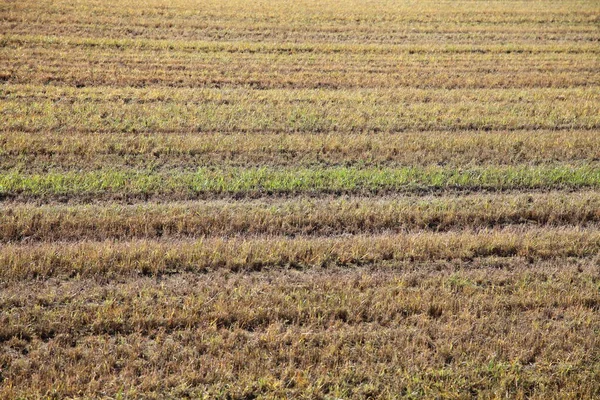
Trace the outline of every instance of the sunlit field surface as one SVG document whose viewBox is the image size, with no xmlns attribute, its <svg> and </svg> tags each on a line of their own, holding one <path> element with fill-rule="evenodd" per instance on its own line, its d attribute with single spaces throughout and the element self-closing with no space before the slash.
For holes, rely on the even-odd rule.
<svg viewBox="0 0 600 400">
<path fill-rule="evenodd" d="M 478 398 L 517 399 L 600 398 L 600 4 L 596 1 L 395 1 L 97 0 L 9 1 L 0 2 L 0 399 L 127 398 L 305 399 Z"/>
</svg>

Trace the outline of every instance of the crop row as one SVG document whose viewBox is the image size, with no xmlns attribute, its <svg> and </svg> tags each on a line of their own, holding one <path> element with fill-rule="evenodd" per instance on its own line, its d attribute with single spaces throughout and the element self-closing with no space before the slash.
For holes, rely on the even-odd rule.
<svg viewBox="0 0 600 400">
<path fill-rule="evenodd" d="M 54 170 L 95 170 L 110 167 L 116 169 L 193 170 L 201 166 L 322 166 L 420 166 L 437 165 L 469 167 L 487 165 L 582 163 L 600 161 L 599 130 L 554 131 L 458 131 L 450 133 L 444 131 L 365 134 L 343 133 L 331 133 L 314 135 L 302 133 L 279 134 L 275 133 L 248 134 L 224 133 L 191 134 L 157 133 L 134 135 L 126 133 L 80 133 L 58 134 L 52 131 L 34 134 L 16 131 L 5 132 L 0 135 L 0 169 L 33 173 Z"/>
<path fill-rule="evenodd" d="M 503 229 L 434 233 L 430 232 L 332 237 L 294 237 L 206 238 L 191 240 L 173 240 L 91 241 L 24 244 L 6 244 L 0 256 L 0 281 L 8 282 L 55 277 L 65 278 L 81 276 L 110 278 L 135 275 L 157 275 L 187 272 L 203 272 L 222 269 L 232 271 L 253 271 L 269 268 L 291 268 L 341 266 L 406 261 L 426 261 L 459 259 L 468 260 L 479 257 L 522 257 L 531 260 L 565 257 L 594 257 L 600 252 L 600 232 L 595 228 L 533 228 L 511 227 Z"/>
<path fill-rule="evenodd" d="M 42 37 L 39 44 L 29 38 L 13 39 L 9 37 L 1 49 L 4 56 L 0 61 L 2 80 L 15 84 L 53 84 L 73 86 L 158 87 L 196 88 L 201 87 L 223 88 L 250 87 L 260 89 L 291 88 L 295 89 L 416 88 L 474 89 L 479 88 L 536 88 L 551 87 L 560 88 L 597 86 L 599 82 L 596 72 L 597 45 L 582 45 L 574 48 L 569 46 L 524 46 L 504 45 L 488 47 L 464 46 L 402 47 L 398 48 L 350 46 L 315 48 L 303 45 L 275 45 L 210 42 L 193 44 L 188 48 L 171 50 L 172 41 L 144 43 L 136 40 L 95 43 L 90 39 L 74 39 L 74 46 L 67 39 Z"/>
<path fill-rule="evenodd" d="M 224 200 L 195 202 L 143 203 L 132 205 L 107 204 L 77 205 L 53 205 L 7 204 L 0 212 L 0 242 L 64 241 L 145 238 L 171 238 L 248 235 L 326 235 L 404 232 L 414 230 L 448 231 L 461 229 L 472 230 L 510 225 L 547 226 L 592 226 L 600 224 L 600 195 L 596 192 L 562 193 L 551 193 L 472 195 L 431 197 L 312 199 L 303 197 L 287 200 L 280 199 L 237 202 Z"/>
<path fill-rule="evenodd" d="M 302 101 L 302 95 L 293 91 L 247 91 L 227 96 L 219 95 L 220 101 L 209 101 L 199 98 L 195 101 L 177 102 L 167 101 L 140 103 L 129 100 L 111 101 L 107 98 L 98 102 L 90 101 L 85 98 L 55 100 L 12 98 L 9 94 L 0 104 L 0 130 L 36 132 L 44 131 L 69 132 L 221 132 L 288 132 L 322 133 L 333 132 L 358 133 L 439 130 L 483 130 L 600 129 L 600 115 L 597 108 L 599 92 L 595 88 L 586 90 L 544 91 L 529 93 L 514 91 L 500 96 L 506 99 L 493 102 L 486 93 L 481 100 L 472 99 L 451 101 L 465 92 L 441 91 L 421 92 L 425 102 L 403 100 L 397 96 L 376 99 L 377 93 L 373 91 L 366 96 L 347 94 L 342 91 L 315 92 Z M 96 89 L 91 93 L 98 94 L 102 90 Z"/>
<path fill-rule="evenodd" d="M 0 31 L 14 32 L 22 34 L 59 34 L 80 37 L 117 38 L 171 38 L 193 40 L 236 40 L 305 42 L 416 43 L 430 42 L 463 43 L 514 42 L 520 40 L 543 41 L 588 40 L 594 37 L 596 3 L 592 1 L 578 1 L 576 5 L 566 2 L 554 2 L 548 7 L 528 2 L 485 2 L 474 5 L 469 2 L 422 2 L 416 3 L 391 1 L 353 2 L 316 1 L 252 3 L 240 1 L 215 2 L 211 1 L 166 3 L 154 1 L 146 2 L 142 8 L 113 1 L 91 3 L 84 1 L 61 1 L 45 4 L 27 1 L 2 5 L 4 17 L 0 23 Z M 575 32 L 582 36 L 571 36 Z"/>
<path fill-rule="evenodd" d="M 217 195 L 237 195 L 246 196 L 272 194 L 284 194 L 348 192 L 377 192 L 381 191 L 412 192 L 452 189 L 463 190 L 506 190 L 511 189 L 600 188 L 600 169 L 594 164 L 576 167 L 567 165 L 549 166 L 519 166 L 475 167 L 470 169 L 450 168 L 436 166 L 424 167 L 374 168 L 336 167 L 319 169 L 305 168 L 200 168 L 194 172 L 171 171 L 167 172 L 103 170 L 87 172 L 50 172 L 42 174 L 24 174 L 14 171 L 0 174 L 0 196 L 5 198 L 30 197 L 49 200 L 57 196 L 121 196 L 140 197 L 166 196 L 172 199 L 196 198 Z"/>
<path fill-rule="evenodd" d="M 11 365 L 3 373 L 0 397 L 91 397 L 99 393 L 131 396 L 226 398 L 223 393 L 241 397 L 268 395 L 296 398 L 309 393 L 314 397 L 394 397 L 399 393 L 417 393 L 426 398 L 469 392 L 491 397 L 503 396 L 537 398 L 571 397 L 592 398 L 598 393 L 598 334 L 599 328 L 597 266 L 587 261 L 552 260 L 526 264 L 517 258 L 498 261 L 489 260 L 464 269 L 452 263 L 427 264 L 417 269 L 376 270 L 364 269 L 337 271 L 333 280 L 329 272 L 264 272 L 252 274 L 174 275 L 157 279 L 141 277 L 122 279 L 109 285 L 94 279 L 13 283 L 0 291 L 0 365 Z"/>
<path fill-rule="evenodd" d="M 519 166 L 477 167 L 466 169 L 435 166 L 425 167 L 376 168 L 337 167 L 320 169 L 304 168 L 201 168 L 193 172 L 171 171 L 167 173 L 157 173 L 150 171 L 131 171 L 105 170 L 86 172 L 50 172 L 43 174 L 24 174 L 14 171 L 0 174 L 0 196 L 11 197 L 19 195 L 38 197 L 65 195 L 124 194 L 150 196 L 170 195 L 183 198 L 214 194 L 244 195 L 278 193 L 310 193 L 394 191 L 405 192 L 449 189 L 468 190 L 544 189 L 561 188 L 598 188 L 600 184 L 600 169 L 594 164 L 576 167 L 567 165 L 549 166 Z"/>
</svg>

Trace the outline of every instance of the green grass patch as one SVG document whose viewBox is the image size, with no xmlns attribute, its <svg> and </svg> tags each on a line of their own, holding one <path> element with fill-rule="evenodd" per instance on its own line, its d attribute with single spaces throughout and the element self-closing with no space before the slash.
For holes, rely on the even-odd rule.
<svg viewBox="0 0 600 400">
<path fill-rule="evenodd" d="M 215 169 L 201 168 L 194 172 L 167 172 L 102 170 L 89 172 L 54 172 L 32 175 L 10 172 L 0 175 L 0 195 L 24 194 L 38 196 L 73 194 L 116 193 L 158 195 L 178 194 L 188 196 L 211 193 L 290 192 L 375 191 L 384 190 L 413 191 L 433 189 L 489 189 L 494 190 L 515 189 L 600 187 L 600 168 L 594 165 L 577 167 L 563 166 L 504 166 L 464 169 L 437 167 L 368 168 L 340 167 L 319 169 L 303 168 L 233 168 Z"/>
</svg>

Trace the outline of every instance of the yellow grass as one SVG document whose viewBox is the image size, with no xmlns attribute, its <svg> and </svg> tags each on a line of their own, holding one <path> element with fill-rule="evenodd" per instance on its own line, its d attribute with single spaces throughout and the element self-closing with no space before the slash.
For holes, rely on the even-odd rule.
<svg viewBox="0 0 600 400">
<path fill-rule="evenodd" d="M 590 0 L 508 1 L 300 0 L 153 0 L 124 2 L 117 0 L 0 1 L 0 399 L 180 398 L 233 399 L 509 398 L 522 399 L 600 398 L 600 270 L 600 111 L 600 3 Z"/>
</svg>

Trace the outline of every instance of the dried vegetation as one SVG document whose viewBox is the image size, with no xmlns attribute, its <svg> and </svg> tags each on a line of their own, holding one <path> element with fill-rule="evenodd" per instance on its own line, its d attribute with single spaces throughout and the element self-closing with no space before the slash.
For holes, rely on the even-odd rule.
<svg viewBox="0 0 600 400">
<path fill-rule="evenodd" d="M 0 398 L 211 398 L 232 399 L 281 398 L 331 399 L 340 398 L 600 398 L 600 43 L 598 2 L 585 0 L 515 1 L 335 1 L 149 0 L 142 3 L 111 0 L 24 1 L 0 2 Z"/>
</svg>

